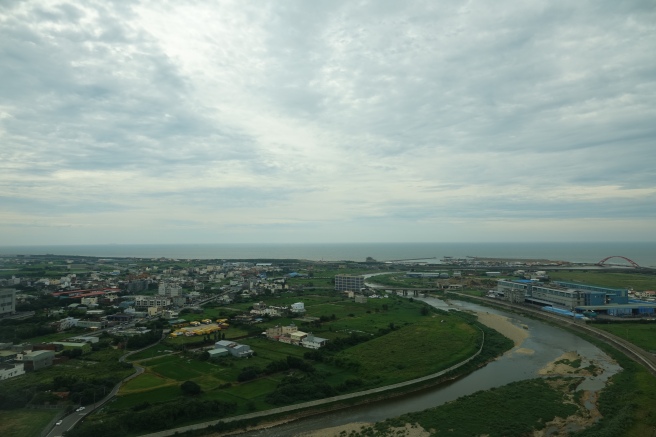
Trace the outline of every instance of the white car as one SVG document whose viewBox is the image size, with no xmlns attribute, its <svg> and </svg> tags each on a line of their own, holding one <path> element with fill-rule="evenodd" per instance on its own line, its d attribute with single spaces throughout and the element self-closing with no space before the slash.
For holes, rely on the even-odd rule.
<svg viewBox="0 0 656 437">
<path fill-rule="evenodd" d="M 78 412 L 85 410 L 84 409 L 86 408 L 83 406 L 80 407 L 75 410 Z"/>
<path fill-rule="evenodd" d="M 63 422 L 64 421 L 60 420 L 56 422 L 55 425 L 61 425 Z"/>
</svg>

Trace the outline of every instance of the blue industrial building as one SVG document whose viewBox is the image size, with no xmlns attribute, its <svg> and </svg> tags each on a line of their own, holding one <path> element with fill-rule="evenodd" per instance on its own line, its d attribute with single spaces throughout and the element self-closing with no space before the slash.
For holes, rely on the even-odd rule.
<svg viewBox="0 0 656 437">
<path fill-rule="evenodd" d="M 613 316 L 650 316 L 656 312 L 656 303 L 633 299 L 629 299 L 628 289 L 620 289 L 603 287 L 575 282 L 557 281 L 546 283 L 524 280 L 499 280 L 497 286 L 497 294 L 512 302 L 523 302 L 538 305 L 542 307 L 550 307 L 556 310 L 551 312 L 563 311 L 574 314 L 599 314 Z"/>
</svg>

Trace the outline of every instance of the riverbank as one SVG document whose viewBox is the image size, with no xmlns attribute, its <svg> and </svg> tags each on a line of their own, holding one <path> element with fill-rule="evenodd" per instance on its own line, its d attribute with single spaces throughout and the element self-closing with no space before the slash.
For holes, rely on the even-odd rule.
<svg viewBox="0 0 656 437">
<path fill-rule="evenodd" d="M 477 314 L 479 322 L 493 329 L 513 341 L 515 347 L 519 347 L 530 335 L 528 330 L 520 326 L 513 324 L 508 317 L 487 312 L 478 312 Z"/>
</svg>

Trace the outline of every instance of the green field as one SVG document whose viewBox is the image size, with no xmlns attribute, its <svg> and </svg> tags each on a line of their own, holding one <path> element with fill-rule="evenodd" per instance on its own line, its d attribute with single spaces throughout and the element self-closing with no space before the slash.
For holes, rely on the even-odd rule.
<svg viewBox="0 0 656 437">
<path fill-rule="evenodd" d="M 619 337 L 626 339 L 632 343 L 648 351 L 656 353 L 656 323 L 639 323 L 621 322 L 623 323 L 610 324 L 596 323 L 591 326 L 609 332 Z"/>
<path fill-rule="evenodd" d="M 361 364 L 360 376 L 364 378 L 380 378 L 382 385 L 387 385 L 435 373 L 459 362 L 474 354 L 480 346 L 481 332 L 456 316 L 439 315 L 404 327 L 372 340 L 348 349 L 340 353 L 338 357 L 353 360 Z"/>
<path fill-rule="evenodd" d="M 57 410 L 44 410 L 18 409 L 19 410 L 0 411 L 0 435 L 3 437 L 31 437 L 38 436 L 46 426 L 60 412 Z"/>
<path fill-rule="evenodd" d="M 151 358 L 169 354 L 173 352 L 170 345 L 161 342 L 157 344 L 135 354 L 130 355 L 126 360 L 132 362 L 142 360 L 147 358 Z"/>
</svg>

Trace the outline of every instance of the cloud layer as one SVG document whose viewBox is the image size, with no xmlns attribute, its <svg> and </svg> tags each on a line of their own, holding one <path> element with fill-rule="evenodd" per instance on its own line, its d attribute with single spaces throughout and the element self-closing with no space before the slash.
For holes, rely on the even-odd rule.
<svg viewBox="0 0 656 437">
<path fill-rule="evenodd" d="M 35 0 L 0 4 L 0 244 L 387 241 L 656 241 L 656 20 L 653 2 L 472 2 L 320 1 L 256 2 L 76 2 Z"/>
</svg>

